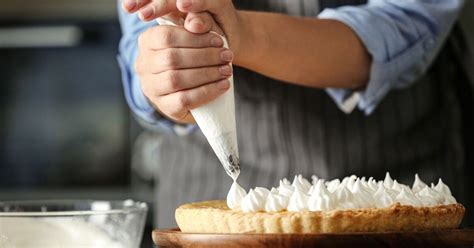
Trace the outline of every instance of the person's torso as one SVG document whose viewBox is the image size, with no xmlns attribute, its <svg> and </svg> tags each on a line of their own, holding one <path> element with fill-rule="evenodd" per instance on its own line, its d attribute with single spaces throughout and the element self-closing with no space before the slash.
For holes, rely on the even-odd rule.
<svg viewBox="0 0 474 248">
<path fill-rule="evenodd" d="M 448 73 L 454 73 L 451 68 L 443 69 L 445 76 L 440 77 L 432 73 L 428 73 L 417 81 L 413 86 L 402 90 L 392 90 L 372 114 L 368 116 L 357 109 L 349 115 L 342 112 L 324 90 L 307 88 L 273 80 L 245 69 L 235 68 L 234 73 L 237 123 L 241 168 L 240 183 L 246 188 L 258 186 L 277 186 L 278 180 L 300 174 L 308 177 L 314 174 L 327 179 L 355 174 L 361 176 L 382 178 L 387 170 L 396 178 L 405 183 L 411 182 L 414 173 L 422 171 L 422 177 L 428 181 L 434 181 L 439 176 L 455 189 L 462 188 L 461 183 L 455 179 L 462 174 L 462 149 L 459 137 L 459 112 Z M 172 225 L 173 210 L 180 204 L 191 201 L 224 198 L 231 182 L 201 132 L 198 130 L 185 138 L 167 134 L 160 146 L 158 180 L 158 225 L 163 226 Z M 237 8 L 286 13 L 297 15 L 316 16 L 320 10 L 337 5 L 364 3 L 361 1 L 271 0 L 262 1 L 251 0 L 236 1 Z"/>
</svg>

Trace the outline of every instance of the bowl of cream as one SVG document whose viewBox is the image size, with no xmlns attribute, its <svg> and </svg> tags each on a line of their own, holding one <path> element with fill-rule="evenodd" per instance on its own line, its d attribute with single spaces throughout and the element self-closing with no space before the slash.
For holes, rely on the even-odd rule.
<svg viewBox="0 0 474 248">
<path fill-rule="evenodd" d="M 67 247 L 112 248 L 139 248 L 143 234 L 148 208 L 145 203 L 130 200 L 120 201 L 76 200 L 45 200 L 43 201 L 18 201 L 0 202 L 0 247 L 45 248 Z"/>
</svg>

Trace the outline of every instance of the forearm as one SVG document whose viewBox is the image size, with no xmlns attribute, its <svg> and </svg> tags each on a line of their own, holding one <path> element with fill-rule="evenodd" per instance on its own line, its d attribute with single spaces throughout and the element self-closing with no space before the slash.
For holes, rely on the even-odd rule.
<svg viewBox="0 0 474 248">
<path fill-rule="evenodd" d="M 259 12 L 240 11 L 239 15 L 242 26 L 241 48 L 236 53 L 235 64 L 252 70 L 275 79 L 315 88 L 337 87 L 344 88 L 360 88 L 365 86 L 368 81 L 371 59 L 365 47 L 354 32 L 343 23 L 331 20 L 321 20 L 314 18 L 303 18 L 284 15 Z"/>
</svg>

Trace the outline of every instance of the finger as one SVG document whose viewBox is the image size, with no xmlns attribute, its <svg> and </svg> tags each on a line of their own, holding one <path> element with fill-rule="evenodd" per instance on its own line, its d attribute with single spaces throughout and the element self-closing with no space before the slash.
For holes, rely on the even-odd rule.
<svg viewBox="0 0 474 248">
<path fill-rule="evenodd" d="M 206 11 L 207 12 L 193 13 L 189 13 L 186 17 L 186 19 L 184 25 L 185 29 L 189 31 L 189 32 L 198 33 L 206 33 L 210 31 L 213 31 L 221 35 L 224 35 L 224 33 L 220 27 L 219 27 L 210 13 Z"/>
<path fill-rule="evenodd" d="M 150 28 L 139 36 L 139 47 L 152 50 L 159 50 L 169 48 L 194 48 L 217 47 L 223 47 L 223 42 L 222 38 L 214 34 L 208 33 L 199 35 L 191 33 L 187 31 L 181 27 L 167 26 L 155 26 L 157 27 Z"/>
<path fill-rule="evenodd" d="M 142 7 L 139 8 L 139 12 L 138 14 L 141 20 L 145 21 L 149 21 L 168 14 L 175 11 L 178 11 L 176 4 L 176 0 L 152 0 L 152 1 L 148 3 Z M 150 0 L 145 0 L 148 1 Z"/>
<path fill-rule="evenodd" d="M 152 74 L 148 76 L 153 78 L 142 80 L 148 84 L 152 84 L 146 86 L 147 90 L 153 91 L 152 95 L 159 96 L 166 95 L 183 90 L 186 90 L 194 88 L 213 82 L 228 78 L 232 75 L 232 69 L 230 65 L 223 65 L 223 66 L 178 70 L 172 70 L 157 74 Z"/>
<path fill-rule="evenodd" d="M 162 111 L 167 115 L 175 119 L 180 120 L 186 117 L 187 112 L 192 109 L 199 107 L 208 103 L 212 101 L 227 91 L 230 87 L 230 82 L 227 79 L 208 84 L 195 88 L 181 91 L 167 95 L 158 97 L 156 101 Z"/>
<path fill-rule="evenodd" d="M 195 13 L 200 12 L 209 11 L 213 13 L 217 11 L 225 11 L 225 10 L 228 6 L 232 4 L 232 0 L 176 0 L 177 2 L 176 4 L 178 9 L 183 12 L 188 13 L 192 12 Z"/>
<path fill-rule="evenodd" d="M 158 51 L 154 55 L 150 56 L 151 61 L 145 61 L 143 67 L 144 70 L 155 74 L 170 70 L 186 69 L 193 68 L 207 67 L 228 64 L 233 60 L 233 54 L 231 50 L 223 48 L 202 48 L 198 49 L 186 48 L 171 48 Z"/>
<path fill-rule="evenodd" d="M 122 3 L 122 7 L 125 11 L 129 13 L 133 13 L 140 9 L 142 7 L 151 2 L 153 0 L 123 0 Z"/>
<path fill-rule="evenodd" d="M 160 17 L 167 19 L 168 20 L 170 20 L 179 26 L 183 26 L 184 25 L 184 21 L 186 17 L 186 15 L 188 14 L 177 11 L 173 11 Z M 155 19 L 158 18 L 157 16 Z"/>
<path fill-rule="evenodd" d="M 147 97 L 148 100 L 152 105 L 155 110 L 160 113 L 161 116 L 165 116 L 168 118 L 173 120 L 178 123 L 183 124 L 189 124 L 196 123 L 193 116 L 192 115 L 189 110 L 184 112 L 181 115 L 180 113 L 180 118 L 174 118 L 170 116 L 160 109 L 159 104 L 157 104 L 157 100 L 156 98 L 152 98 L 152 99 Z"/>
</svg>

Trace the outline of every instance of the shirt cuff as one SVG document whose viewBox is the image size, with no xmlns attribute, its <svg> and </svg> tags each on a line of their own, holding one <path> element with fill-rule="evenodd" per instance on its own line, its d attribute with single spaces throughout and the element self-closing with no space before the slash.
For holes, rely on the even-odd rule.
<svg viewBox="0 0 474 248">
<path fill-rule="evenodd" d="M 413 65 L 413 58 L 423 57 L 426 49 L 432 48 L 433 42 L 426 38 L 427 42 L 418 42 L 403 52 L 388 61 L 379 61 L 373 57 L 372 63 L 370 69 L 369 80 L 365 89 L 358 91 L 348 89 L 332 88 L 327 88 L 325 92 L 333 99 L 340 109 L 346 113 L 351 113 L 356 107 L 367 115 L 370 115 L 392 88 L 403 88 L 408 86 L 414 79 L 414 75 L 419 75 L 423 73 L 415 70 L 421 70 L 422 66 L 412 66 L 409 73 L 402 73 L 407 65 Z M 319 14 L 318 18 L 323 19 L 331 19 L 339 21 L 347 25 L 356 33 L 371 55 L 378 52 L 374 44 L 374 36 L 371 30 L 364 26 L 360 26 L 358 18 L 335 9 L 326 9 Z"/>
</svg>

